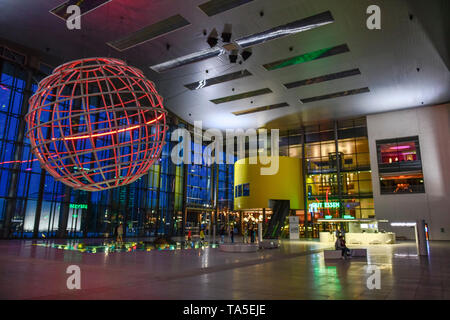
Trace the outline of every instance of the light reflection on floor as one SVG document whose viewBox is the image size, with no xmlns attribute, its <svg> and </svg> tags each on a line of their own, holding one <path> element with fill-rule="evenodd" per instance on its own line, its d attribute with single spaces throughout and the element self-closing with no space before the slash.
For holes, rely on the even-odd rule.
<svg viewBox="0 0 450 320">
<path fill-rule="evenodd" d="M 392 245 L 367 245 L 368 259 L 334 260 L 324 260 L 322 251 L 329 246 L 315 241 L 282 241 L 279 249 L 263 250 L 252 253 L 227 253 L 210 247 L 191 244 L 186 250 L 182 243 L 159 248 L 151 247 L 151 241 L 147 239 L 126 242 L 123 247 L 115 247 L 111 240 L 89 240 L 83 241 L 71 241 L 63 243 L 59 240 L 47 241 L 12 240 L 0 242 L 0 299 L 245 299 L 450 299 L 450 242 L 431 242 L 429 257 L 418 256 L 414 242 L 405 242 Z M 79 265 L 82 275 L 82 290 L 68 290 L 66 284 L 67 277 L 66 268 L 71 265 Z M 367 266 L 378 266 L 381 276 L 381 289 L 372 290 L 367 287 Z"/>
<path fill-rule="evenodd" d="M 126 252 L 144 251 L 148 252 L 154 250 L 180 250 L 197 249 L 218 248 L 218 243 L 213 243 L 198 241 L 193 241 L 177 242 L 170 244 L 155 244 L 149 241 L 129 242 L 113 242 L 113 241 L 98 243 L 86 243 L 79 241 L 69 241 L 66 243 L 57 243 L 50 241 L 51 242 L 37 243 L 33 244 L 33 245 L 58 249 L 76 251 L 84 253 L 103 253 Z"/>
</svg>

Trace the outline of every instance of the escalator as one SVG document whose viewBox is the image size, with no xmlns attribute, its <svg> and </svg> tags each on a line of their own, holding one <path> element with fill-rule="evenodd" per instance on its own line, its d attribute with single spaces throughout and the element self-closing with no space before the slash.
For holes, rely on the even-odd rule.
<svg viewBox="0 0 450 320">
<path fill-rule="evenodd" d="M 290 200 L 270 200 L 270 206 L 272 210 L 272 215 L 267 227 L 263 232 L 263 239 L 278 239 L 281 233 L 281 229 L 284 225 L 286 218 L 289 214 L 290 208 Z"/>
</svg>

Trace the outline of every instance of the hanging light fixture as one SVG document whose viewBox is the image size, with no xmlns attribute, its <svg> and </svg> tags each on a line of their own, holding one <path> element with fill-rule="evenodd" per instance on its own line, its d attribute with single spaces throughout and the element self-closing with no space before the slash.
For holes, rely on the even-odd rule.
<svg viewBox="0 0 450 320">
<path fill-rule="evenodd" d="M 123 61 L 111 58 L 87 58 L 66 63 L 56 68 L 51 75 L 42 80 L 29 102 L 29 111 L 25 118 L 28 126 L 27 134 L 31 143 L 31 150 L 43 167 L 57 180 L 75 189 L 90 191 L 99 191 L 121 186 L 134 182 L 146 173 L 159 157 L 164 143 L 166 131 L 166 112 L 162 104 L 163 100 L 156 90 L 154 84 L 145 77 L 141 71 L 128 65 Z"/>
</svg>

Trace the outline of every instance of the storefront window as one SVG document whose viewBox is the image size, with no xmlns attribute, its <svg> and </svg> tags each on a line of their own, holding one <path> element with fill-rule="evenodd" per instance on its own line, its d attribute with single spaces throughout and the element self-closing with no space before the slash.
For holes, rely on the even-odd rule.
<svg viewBox="0 0 450 320">
<path fill-rule="evenodd" d="M 382 175 L 380 178 L 380 190 L 381 194 L 387 194 L 410 193 L 425 193 L 423 178 L 423 174 L 419 174 L 410 174 L 391 176 Z"/>
<path fill-rule="evenodd" d="M 417 152 L 415 142 L 402 142 L 400 143 L 395 143 L 381 144 L 380 149 L 381 163 L 388 163 L 408 161 L 413 161 L 417 160 Z"/>
<path fill-rule="evenodd" d="M 381 140 L 377 141 L 378 163 L 380 178 L 380 194 L 386 194 L 415 193 L 423 193 L 425 192 L 420 153 L 419 140 L 417 136 L 409 137 Z"/>
<path fill-rule="evenodd" d="M 421 170 L 421 162 L 418 136 L 414 137 L 411 137 L 382 140 L 377 141 L 378 163 L 380 172 L 392 172 Z"/>
</svg>

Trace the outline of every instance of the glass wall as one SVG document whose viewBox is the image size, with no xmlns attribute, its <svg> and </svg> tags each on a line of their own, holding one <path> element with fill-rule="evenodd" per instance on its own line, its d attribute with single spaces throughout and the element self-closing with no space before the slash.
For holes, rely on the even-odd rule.
<svg viewBox="0 0 450 320">
<path fill-rule="evenodd" d="M 304 152 L 306 199 L 306 209 L 307 214 L 306 221 L 313 222 L 318 219 L 345 218 L 351 219 L 356 218 L 371 218 L 375 216 L 374 209 L 368 141 L 365 117 L 351 120 L 336 121 L 336 129 L 333 121 L 323 123 L 281 133 L 280 144 L 280 155 L 302 158 Z M 305 221 L 305 217 L 301 216 L 299 221 Z"/>
<path fill-rule="evenodd" d="M 232 211 L 233 165 L 219 165 L 218 183 L 214 183 L 212 176 L 212 166 L 188 164 L 175 165 L 170 158 L 171 151 L 176 142 L 170 141 L 170 133 L 177 128 L 189 126 L 178 119 L 175 124 L 175 116 L 169 114 L 168 119 L 169 128 L 160 158 L 151 168 L 149 173 L 130 185 L 98 192 L 90 192 L 74 190 L 55 180 L 46 171 L 41 169 L 39 163 L 30 152 L 30 141 L 25 137 L 22 145 L 17 140 L 21 129 L 25 132 L 22 107 L 37 87 L 37 82 L 47 75 L 37 70 L 32 70 L 23 65 L 0 57 L 0 228 L 3 235 L 6 228 L 10 238 L 51 237 L 112 237 L 115 227 L 123 221 L 127 236 L 152 236 L 160 234 L 182 235 L 183 203 L 188 208 L 215 210 L 214 194 L 218 187 L 218 197 L 217 206 L 221 209 L 226 208 Z M 16 187 L 11 186 L 13 174 L 17 177 Z M 5 223 L 7 210 L 11 216 L 10 223 Z M 32 79 L 29 84 L 27 93 L 27 79 Z"/>
</svg>

